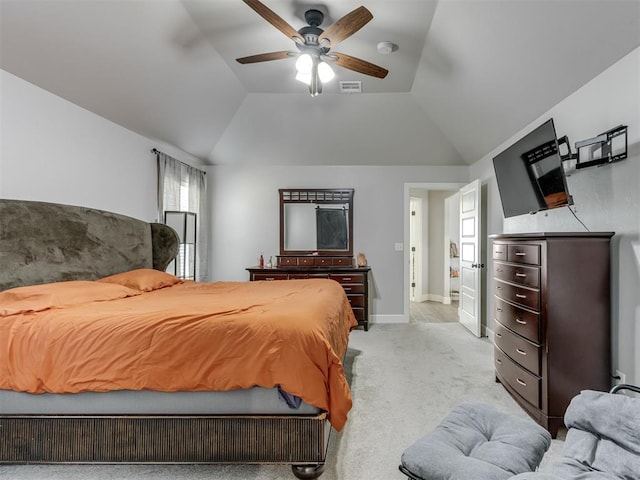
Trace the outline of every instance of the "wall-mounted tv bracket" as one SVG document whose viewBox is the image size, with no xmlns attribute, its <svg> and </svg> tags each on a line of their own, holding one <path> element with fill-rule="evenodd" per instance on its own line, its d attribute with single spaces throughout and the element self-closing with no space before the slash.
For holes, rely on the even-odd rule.
<svg viewBox="0 0 640 480">
<path fill-rule="evenodd" d="M 575 168 L 578 169 L 610 163 L 622 160 L 627 158 L 627 126 L 620 125 L 592 138 L 574 143 L 577 153 L 572 153 L 567 136 L 557 139 L 561 153 L 561 157 L 563 161 L 576 160 Z"/>
</svg>

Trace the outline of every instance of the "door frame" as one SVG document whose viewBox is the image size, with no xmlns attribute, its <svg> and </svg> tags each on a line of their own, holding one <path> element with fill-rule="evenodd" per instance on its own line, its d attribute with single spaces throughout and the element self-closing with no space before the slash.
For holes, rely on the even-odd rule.
<svg viewBox="0 0 640 480">
<path fill-rule="evenodd" d="M 434 182 L 421 182 L 419 183 L 404 183 L 404 190 L 403 212 L 404 228 L 404 237 L 403 246 L 404 254 L 403 259 L 404 263 L 403 274 L 404 291 L 403 296 L 403 307 L 404 311 L 403 315 L 407 323 L 410 321 L 410 299 L 411 295 L 410 276 L 410 193 L 411 189 L 433 190 L 459 190 L 469 182 L 455 182 L 457 183 L 447 182 L 440 183 Z"/>
</svg>

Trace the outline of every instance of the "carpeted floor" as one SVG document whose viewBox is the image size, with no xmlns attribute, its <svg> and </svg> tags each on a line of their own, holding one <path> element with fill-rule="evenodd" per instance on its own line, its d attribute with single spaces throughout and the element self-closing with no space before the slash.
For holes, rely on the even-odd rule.
<svg viewBox="0 0 640 480">
<path fill-rule="evenodd" d="M 492 347 L 488 339 L 476 339 L 459 322 L 435 323 L 413 322 L 409 324 L 372 325 L 367 333 L 359 329 L 352 333 L 345 368 L 350 378 L 354 403 L 347 425 L 342 432 L 332 434 L 325 473 L 319 478 L 323 480 L 380 480 L 407 479 L 398 470 L 400 455 L 405 448 L 436 425 L 454 405 L 464 401 L 482 401 L 492 403 L 505 412 L 528 418 L 500 385 L 494 381 Z M 16 480 L 201 480 L 223 479 L 228 480 L 290 480 L 294 478 L 287 466 L 123 465 L 92 466 L 88 465 L 64 466 L 0 466 L 0 478 Z M 562 446 L 562 440 L 555 440 L 543 463 L 547 462 L 558 456 Z"/>
</svg>

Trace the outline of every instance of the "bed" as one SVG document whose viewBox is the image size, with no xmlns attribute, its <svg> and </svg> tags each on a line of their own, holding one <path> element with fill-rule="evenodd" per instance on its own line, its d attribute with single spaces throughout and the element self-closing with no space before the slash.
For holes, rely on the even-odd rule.
<svg viewBox="0 0 640 480">
<path fill-rule="evenodd" d="M 178 237 L 169 227 L 95 209 L 22 200 L 0 200 L 0 391 L 0 463 L 288 463 L 297 478 L 317 478 L 323 472 L 330 432 L 343 427 L 352 403 L 341 359 L 346 353 L 349 331 L 357 325 L 341 285 L 327 279 L 272 282 L 188 282 L 163 272 L 178 252 Z"/>
</svg>

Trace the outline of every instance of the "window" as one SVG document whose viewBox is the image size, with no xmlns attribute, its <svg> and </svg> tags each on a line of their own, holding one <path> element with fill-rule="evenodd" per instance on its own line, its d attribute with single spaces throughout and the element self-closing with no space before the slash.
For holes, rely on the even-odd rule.
<svg viewBox="0 0 640 480">
<path fill-rule="evenodd" d="M 200 281 L 206 281 L 208 277 L 207 273 L 206 210 L 206 183 L 205 172 L 177 160 L 157 150 L 153 150 L 157 157 L 158 167 L 158 199 L 159 221 L 164 222 L 167 212 L 173 212 L 172 217 L 176 219 L 175 212 L 185 212 L 184 218 L 195 219 L 195 238 L 184 239 L 181 235 L 181 244 L 177 260 L 169 266 L 168 270 L 184 278 L 193 278 Z"/>
</svg>

